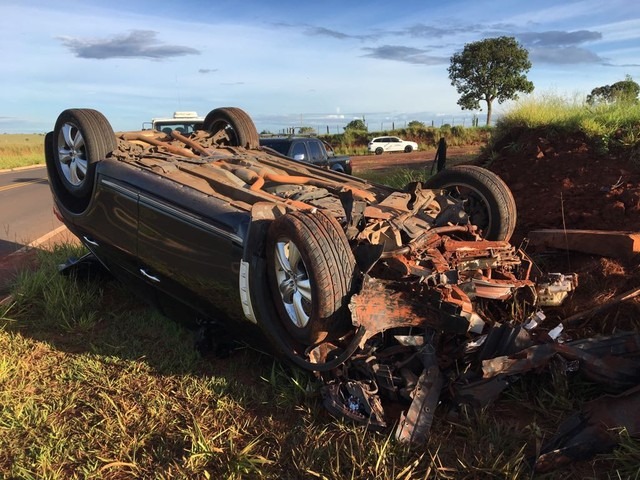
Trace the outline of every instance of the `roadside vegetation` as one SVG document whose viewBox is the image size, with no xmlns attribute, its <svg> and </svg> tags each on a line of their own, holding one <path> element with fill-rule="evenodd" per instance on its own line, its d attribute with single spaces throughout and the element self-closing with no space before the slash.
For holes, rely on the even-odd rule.
<svg viewBox="0 0 640 480">
<path fill-rule="evenodd" d="M 469 127 L 445 124 L 439 127 L 431 127 L 417 121 L 411 121 L 406 127 L 376 132 L 370 132 L 365 129 L 346 129 L 344 133 L 319 136 L 333 146 L 337 154 L 344 155 L 370 155 L 367 148 L 369 142 L 373 137 L 388 136 L 398 136 L 405 140 L 418 142 L 420 150 L 435 150 L 440 139 L 444 138 L 449 146 L 481 145 L 487 142 L 491 132 L 491 127 Z"/>
<path fill-rule="evenodd" d="M 0 134 L 0 170 L 45 163 L 44 162 L 44 135 L 36 134 Z"/>
<path fill-rule="evenodd" d="M 65 277 L 58 273 L 58 265 L 85 252 L 79 246 L 62 244 L 50 252 L 38 252 L 39 269 L 21 273 L 15 281 L 11 299 L 0 308 L 0 477 L 21 479 L 126 478 L 255 478 L 386 479 L 531 478 L 529 463 L 539 445 L 553 434 L 558 424 L 594 393 L 593 387 L 577 377 L 542 374 L 525 377 L 488 408 L 449 411 L 439 406 L 428 445 L 412 449 L 395 441 L 392 428 L 378 433 L 331 417 L 322 406 L 318 382 L 312 375 L 281 363 L 271 356 L 239 343 L 228 356 L 202 355 L 194 348 L 194 333 L 132 299 L 129 290 L 109 279 Z M 621 432 L 622 446 L 616 452 L 563 469 L 562 478 L 634 478 L 640 458 L 640 446 Z M 556 472 L 535 478 L 558 478 Z"/>
<path fill-rule="evenodd" d="M 584 141 L 597 154 L 625 154 L 640 158 L 640 103 L 636 100 L 591 104 L 581 99 L 569 99 L 555 95 L 531 96 L 520 101 L 500 118 L 495 127 L 487 149 L 497 155 L 500 148 L 522 149 L 527 146 L 518 143 L 518 137 L 526 138 L 525 131 L 533 132 L 551 141 L 564 138 L 574 138 Z"/>
</svg>

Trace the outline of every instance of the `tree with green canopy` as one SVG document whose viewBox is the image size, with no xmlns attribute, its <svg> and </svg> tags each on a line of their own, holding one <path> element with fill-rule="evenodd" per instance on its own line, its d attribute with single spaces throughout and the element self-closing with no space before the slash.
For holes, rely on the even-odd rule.
<svg viewBox="0 0 640 480">
<path fill-rule="evenodd" d="M 514 100 L 518 98 L 518 92 L 529 93 L 533 91 L 534 87 L 533 83 L 527 79 L 526 74 L 531 67 L 527 50 L 523 47 L 512 37 L 503 36 L 496 38 L 490 38 L 466 44 L 461 52 L 455 53 L 451 58 L 448 70 L 451 83 L 461 95 L 457 103 L 464 109 L 473 110 L 480 109 L 480 102 L 484 101 L 487 105 L 487 125 L 491 125 L 492 103 L 496 100 L 501 103 L 507 100 Z"/>
<path fill-rule="evenodd" d="M 343 128 L 346 130 L 350 130 L 367 131 L 367 127 L 363 119 L 355 119 L 350 122 Z"/>
<path fill-rule="evenodd" d="M 594 88 L 588 96 L 586 100 L 588 104 L 592 105 L 600 103 L 633 103 L 638 101 L 638 96 L 640 93 L 640 85 L 634 81 L 630 75 L 626 75 L 625 80 L 617 82 L 611 85 L 606 85 Z"/>
</svg>

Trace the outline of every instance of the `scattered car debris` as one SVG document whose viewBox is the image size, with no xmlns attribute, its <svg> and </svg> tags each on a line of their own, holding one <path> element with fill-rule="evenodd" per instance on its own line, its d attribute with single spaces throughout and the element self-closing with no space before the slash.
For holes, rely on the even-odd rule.
<svg viewBox="0 0 640 480">
<path fill-rule="evenodd" d="M 598 306 L 575 314 L 564 319 L 563 322 L 569 325 L 575 325 L 582 321 L 586 321 L 607 310 L 618 305 L 619 304 L 631 300 L 640 296 L 640 287 L 639 287 L 620 294 L 612 298 L 606 302 Z"/>
<path fill-rule="evenodd" d="M 554 358 L 562 358 L 589 378 L 616 388 L 630 388 L 639 381 L 639 335 L 622 333 L 604 338 L 567 340 L 562 324 L 547 326 L 542 306 L 559 306 L 579 285 L 576 274 L 533 275 L 533 262 L 525 252 L 508 243 L 516 223 L 516 207 L 511 192 L 498 176 L 476 166 L 460 166 L 442 170 L 424 185 L 413 182 L 400 191 L 301 163 L 259 147 L 258 135 L 249 116 L 236 107 L 211 110 L 201 130 L 190 134 L 151 131 L 114 133 L 105 117 L 93 110 L 65 110 L 44 140 L 48 171 L 57 215 L 111 273 L 169 315 L 177 313 L 217 325 L 224 318 L 244 335 L 255 325 L 276 351 L 300 367 L 314 372 L 323 382 L 323 403 L 331 413 L 379 429 L 394 425 L 397 440 L 423 445 L 428 439 L 435 412 L 440 404 L 486 406 L 520 376 L 547 367 Z M 560 439 L 539 462 L 540 469 L 557 461 L 550 455 L 564 441 Z M 403 413 L 395 419 L 385 405 L 391 402 L 402 405 Z"/>
<path fill-rule="evenodd" d="M 640 384 L 618 395 L 606 395 L 585 404 L 581 411 L 568 418 L 559 426 L 557 434 L 552 440 L 542 447 L 540 455 L 534 462 L 534 469 L 539 472 L 548 472 L 576 461 L 590 459 L 596 454 L 609 452 L 617 445 L 620 432 L 624 429 L 630 437 L 640 437 L 640 417 L 637 413 L 640 408 Z"/>
</svg>

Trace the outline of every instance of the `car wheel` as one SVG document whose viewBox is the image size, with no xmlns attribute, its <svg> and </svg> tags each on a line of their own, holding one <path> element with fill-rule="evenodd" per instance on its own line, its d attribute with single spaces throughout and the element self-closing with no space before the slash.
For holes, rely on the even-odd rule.
<svg viewBox="0 0 640 480">
<path fill-rule="evenodd" d="M 453 197 L 465 201 L 465 210 L 469 215 L 471 223 L 479 227 L 484 238 L 488 240 L 501 240 L 508 241 L 511 237 L 515 228 L 517 213 L 515 200 L 509 188 L 500 177 L 488 170 L 475 166 L 458 166 L 443 170 L 425 182 L 425 187 L 433 189 L 444 189 Z"/>
<path fill-rule="evenodd" d="M 208 113 L 204 121 L 204 129 L 214 135 L 218 134 L 220 137 L 220 144 L 244 147 L 250 149 L 255 149 L 259 148 L 259 136 L 256 128 L 252 120 L 248 114 L 240 108 L 232 107 L 225 107 L 215 109 Z"/>
<path fill-rule="evenodd" d="M 331 166 L 331 170 L 336 171 L 334 172 L 344 173 L 344 168 L 339 164 L 335 164 Z"/>
<path fill-rule="evenodd" d="M 406 147 L 405 145 L 404 152 L 407 153 L 411 153 L 413 151 L 413 147 L 411 145 L 407 145 Z"/>
<path fill-rule="evenodd" d="M 384 151 L 382 147 L 377 147 L 375 150 L 375 154 L 377 155 L 381 155 Z"/>
<path fill-rule="evenodd" d="M 277 311 L 288 332 L 298 341 L 306 345 L 316 344 L 327 337 L 341 336 L 350 325 L 350 314 L 346 305 L 355 267 L 355 261 L 347 240 L 338 222 L 321 211 L 313 213 L 303 212 L 289 213 L 274 220 L 267 235 L 267 257 L 268 279 Z"/>
<path fill-rule="evenodd" d="M 58 175 L 66 190 L 75 197 L 84 198 L 91 194 L 93 187 L 94 175 L 96 163 L 104 158 L 111 152 L 117 148 L 117 144 L 114 132 L 108 121 L 100 112 L 90 109 L 69 109 L 62 112 L 57 119 L 53 133 L 53 158 Z"/>
</svg>

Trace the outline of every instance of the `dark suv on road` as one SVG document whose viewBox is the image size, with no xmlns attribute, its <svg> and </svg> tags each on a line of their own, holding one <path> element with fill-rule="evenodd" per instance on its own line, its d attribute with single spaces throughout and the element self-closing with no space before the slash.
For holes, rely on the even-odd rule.
<svg viewBox="0 0 640 480">
<path fill-rule="evenodd" d="M 259 140 L 261 146 L 270 148 L 281 154 L 293 159 L 310 163 L 333 170 L 338 172 L 352 174 L 351 159 L 346 156 L 335 156 L 332 148 L 327 144 L 318 138 L 314 137 L 264 137 Z"/>
</svg>

